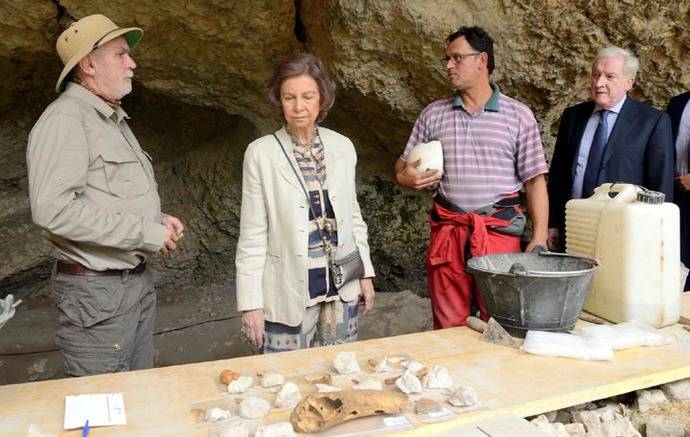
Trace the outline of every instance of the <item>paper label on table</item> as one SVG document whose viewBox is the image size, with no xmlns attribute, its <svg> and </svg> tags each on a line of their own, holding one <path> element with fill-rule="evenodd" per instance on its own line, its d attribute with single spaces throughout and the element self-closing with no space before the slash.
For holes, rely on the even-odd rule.
<svg viewBox="0 0 690 437">
<path fill-rule="evenodd" d="M 410 423 L 406 417 L 404 416 L 393 416 L 391 417 L 384 417 L 384 425 L 387 427 L 395 427 L 407 425 Z"/>
<path fill-rule="evenodd" d="M 87 394 L 65 397 L 64 429 L 71 429 L 82 428 L 88 419 L 90 427 L 116 425 L 126 425 L 126 416 L 124 402 L 122 393 L 112 393 L 108 394 Z"/>
</svg>

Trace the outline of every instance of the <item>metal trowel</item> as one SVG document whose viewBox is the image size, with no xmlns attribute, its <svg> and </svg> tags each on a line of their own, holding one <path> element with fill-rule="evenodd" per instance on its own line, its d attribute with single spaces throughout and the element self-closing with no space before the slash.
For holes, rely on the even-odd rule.
<svg viewBox="0 0 690 437">
<path fill-rule="evenodd" d="M 518 346 L 512 336 L 492 317 L 491 317 L 487 323 L 478 318 L 470 316 L 466 321 L 467 326 L 476 331 L 482 334 L 481 339 L 487 342 L 513 348 L 517 348 Z"/>
</svg>

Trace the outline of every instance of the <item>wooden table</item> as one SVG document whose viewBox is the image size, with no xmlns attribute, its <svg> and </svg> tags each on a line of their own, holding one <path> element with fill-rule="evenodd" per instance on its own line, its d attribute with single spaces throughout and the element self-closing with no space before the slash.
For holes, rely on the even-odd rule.
<svg viewBox="0 0 690 437">
<path fill-rule="evenodd" d="M 302 375 L 331 370 L 329 365 L 338 351 L 355 351 L 363 369 L 370 369 L 366 363 L 369 358 L 407 354 L 428 366 L 436 364 L 446 366 L 455 382 L 470 385 L 476 389 L 485 408 L 459 415 L 452 421 L 423 426 L 407 433 L 411 435 L 431 435 L 496 415 L 529 416 L 690 377 L 690 334 L 678 324 L 664 330 L 677 338 L 676 344 L 657 348 L 638 348 L 617 352 L 612 362 L 593 362 L 559 358 L 548 358 L 521 353 L 517 350 L 490 344 L 479 340 L 479 334 L 465 327 L 364 341 L 358 343 L 269 355 L 247 357 L 116 374 L 0 386 L 0 435 L 24 436 L 30 423 L 37 425 L 45 432 L 67 436 L 79 436 L 80 430 L 62 431 L 65 395 L 120 392 L 124 393 L 128 426 L 92 428 L 91 436 L 153 435 L 160 436 L 207 436 L 208 429 L 200 426 L 191 411 L 192 404 L 227 397 L 225 387 L 218 380 L 219 373 L 226 368 L 252 375 L 259 371 L 273 369 L 285 375 L 288 381 L 297 382 L 304 395 L 314 389 L 304 381 Z M 288 419 L 289 411 L 273 411 L 265 420 L 272 422 Z M 683 298 L 685 311 L 690 310 L 689 293 Z M 263 394 L 271 401 L 273 395 L 264 390 Z"/>
</svg>

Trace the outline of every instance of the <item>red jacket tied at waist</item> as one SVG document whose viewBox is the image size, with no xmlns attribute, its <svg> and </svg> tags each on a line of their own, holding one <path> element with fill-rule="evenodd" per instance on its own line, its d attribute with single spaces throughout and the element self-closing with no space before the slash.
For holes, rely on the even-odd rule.
<svg viewBox="0 0 690 437">
<path fill-rule="evenodd" d="M 459 214 L 438 206 L 434 204 L 434 211 L 439 220 L 430 217 L 430 224 L 433 232 L 438 232 L 435 237 L 430 243 L 428 261 L 430 265 L 438 265 L 450 262 L 453 256 L 449 248 L 451 239 L 458 239 L 459 228 L 469 228 L 470 235 L 469 242 L 470 253 L 473 257 L 487 254 L 487 226 L 505 227 L 509 225 L 510 221 L 496 218 L 491 216 L 484 216 L 471 212 L 463 214 Z"/>
</svg>

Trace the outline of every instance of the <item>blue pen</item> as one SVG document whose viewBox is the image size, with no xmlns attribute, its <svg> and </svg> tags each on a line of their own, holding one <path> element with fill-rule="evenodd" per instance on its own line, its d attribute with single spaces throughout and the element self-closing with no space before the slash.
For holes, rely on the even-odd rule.
<svg viewBox="0 0 690 437">
<path fill-rule="evenodd" d="M 89 420 L 87 419 L 82 429 L 82 437 L 88 437 L 88 436 L 90 429 L 89 424 Z"/>
</svg>

